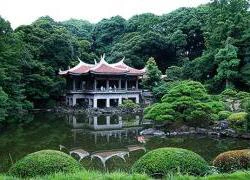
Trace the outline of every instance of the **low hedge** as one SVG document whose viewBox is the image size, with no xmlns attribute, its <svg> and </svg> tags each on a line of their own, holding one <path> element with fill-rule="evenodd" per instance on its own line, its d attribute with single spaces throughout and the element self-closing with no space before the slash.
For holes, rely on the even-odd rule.
<svg viewBox="0 0 250 180">
<path fill-rule="evenodd" d="M 152 176 L 157 175 L 162 175 L 162 176 L 166 175 L 170 173 L 178 173 L 194 175 L 204 175 L 208 173 L 209 172 L 209 168 L 208 164 L 202 157 L 195 153 L 191 151 L 185 149 L 177 148 L 160 148 L 149 152 L 143 156 L 137 161 L 135 163 L 132 167 L 132 172 L 141 173 L 145 173 Z"/>
<path fill-rule="evenodd" d="M 76 172 L 82 169 L 83 169 L 80 163 L 70 156 L 62 152 L 53 150 L 44 150 L 29 154 L 15 163 L 10 169 L 9 172 L 10 175 L 20 177 L 30 177 L 47 175 L 52 174 L 58 172 L 62 172 L 67 173 Z"/>
<path fill-rule="evenodd" d="M 250 167 L 250 149 L 246 149 L 242 150 L 239 150 L 229 151 L 219 154 L 213 161 L 213 165 L 218 168 L 221 172 L 229 172 L 237 170 L 245 169 L 249 169 Z"/>
</svg>

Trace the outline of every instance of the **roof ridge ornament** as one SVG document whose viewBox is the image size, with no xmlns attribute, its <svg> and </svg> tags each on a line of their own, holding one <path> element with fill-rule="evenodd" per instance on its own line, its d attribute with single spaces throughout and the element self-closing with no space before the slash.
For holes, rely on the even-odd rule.
<svg viewBox="0 0 250 180">
<path fill-rule="evenodd" d="M 83 61 L 77 56 L 78 61 L 81 63 L 83 63 Z"/>
<path fill-rule="evenodd" d="M 124 55 L 121 61 L 121 63 L 124 63 L 125 59 L 125 57 Z"/>
</svg>

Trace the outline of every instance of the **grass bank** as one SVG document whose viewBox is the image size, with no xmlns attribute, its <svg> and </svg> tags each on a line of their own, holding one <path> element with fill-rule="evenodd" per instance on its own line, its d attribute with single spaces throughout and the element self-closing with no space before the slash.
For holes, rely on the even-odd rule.
<svg viewBox="0 0 250 180">
<path fill-rule="evenodd" d="M 87 171 L 81 171 L 83 172 L 71 173 L 73 174 L 58 173 L 58 174 L 41 177 L 32 178 L 32 180 L 94 180 L 92 179 L 99 180 L 146 180 L 153 179 L 146 175 L 136 174 L 129 174 L 124 172 L 106 173 Z M 170 175 L 165 177 L 164 179 L 169 180 L 237 180 L 249 180 L 250 178 L 250 171 L 241 171 L 230 174 L 221 174 L 213 175 L 202 177 L 187 176 L 179 175 L 181 176 L 175 175 Z M 0 175 L 0 180 L 23 180 L 20 178 L 12 177 L 4 175 Z"/>
</svg>

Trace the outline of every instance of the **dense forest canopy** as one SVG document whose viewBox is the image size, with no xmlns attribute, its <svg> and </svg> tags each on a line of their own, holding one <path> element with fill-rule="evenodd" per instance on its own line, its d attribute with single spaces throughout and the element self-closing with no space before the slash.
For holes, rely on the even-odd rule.
<svg viewBox="0 0 250 180">
<path fill-rule="evenodd" d="M 115 62 L 126 56 L 126 64 L 139 68 L 144 67 L 148 58 L 153 57 L 163 74 L 171 74 L 171 79 L 190 79 L 199 81 L 206 85 L 211 92 L 221 92 L 228 86 L 243 90 L 249 89 L 250 85 L 250 21 L 249 2 L 245 0 L 215 0 L 210 3 L 196 8 L 180 8 L 168 14 L 159 16 L 149 13 L 134 16 L 127 20 L 119 16 L 101 20 L 96 24 L 81 20 L 71 19 L 67 21 L 57 22 L 47 16 L 38 19 L 30 25 L 23 25 L 13 30 L 8 21 L 0 17 L 0 121 L 5 119 L 5 115 L 34 107 L 46 107 L 53 106 L 63 93 L 65 83 L 63 79 L 57 76 L 58 68 L 65 69 L 75 64 L 78 57 L 84 61 L 91 63 L 105 52 L 109 62 Z"/>
</svg>

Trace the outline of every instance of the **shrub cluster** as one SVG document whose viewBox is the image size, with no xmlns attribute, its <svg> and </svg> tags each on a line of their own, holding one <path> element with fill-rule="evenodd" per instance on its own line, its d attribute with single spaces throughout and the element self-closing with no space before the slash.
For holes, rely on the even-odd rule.
<svg viewBox="0 0 250 180">
<path fill-rule="evenodd" d="M 132 171 L 138 173 L 145 173 L 152 176 L 160 174 L 162 175 L 166 175 L 170 173 L 176 173 L 178 172 L 183 174 L 200 175 L 204 175 L 209 172 L 209 167 L 207 163 L 202 157 L 195 153 L 191 151 L 185 149 L 177 148 L 160 148 L 149 152 L 142 157 L 137 161 L 135 163 L 132 167 Z"/>
<path fill-rule="evenodd" d="M 121 108 L 130 109 L 134 109 L 139 107 L 139 105 L 135 103 L 131 100 L 129 99 L 125 99 L 127 100 L 123 100 L 123 102 L 120 106 Z"/>
<path fill-rule="evenodd" d="M 231 114 L 228 118 L 229 121 L 231 126 L 238 131 L 245 131 L 246 129 L 246 121 L 247 113 L 245 112 L 238 112 L 240 113 L 235 113 Z"/>
<path fill-rule="evenodd" d="M 82 169 L 81 164 L 73 158 L 70 156 L 62 152 L 53 150 L 42 150 L 28 155 L 18 161 L 10 168 L 9 173 L 10 175 L 20 177 L 28 177 L 41 176 L 51 174 L 58 172 L 63 172 L 67 173 L 76 172 Z"/>
<path fill-rule="evenodd" d="M 228 151 L 220 154 L 214 159 L 213 164 L 216 167 L 221 171 L 224 172 L 229 172 L 242 169 L 249 169 L 250 167 L 250 149 L 246 149 L 244 150 L 240 150 Z"/>
</svg>

